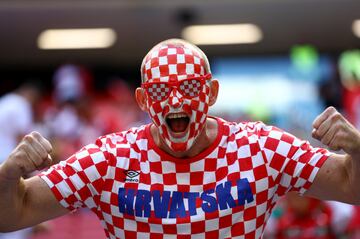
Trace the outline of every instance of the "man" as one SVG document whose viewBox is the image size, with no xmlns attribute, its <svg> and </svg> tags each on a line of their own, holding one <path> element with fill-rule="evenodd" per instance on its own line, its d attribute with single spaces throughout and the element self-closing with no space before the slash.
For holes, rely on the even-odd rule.
<svg viewBox="0 0 360 239">
<path fill-rule="evenodd" d="M 313 148 L 309 144 L 275 127 L 267 126 L 260 122 L 252 123 L 230 123 L 218 118 L 208 116 L 208 108 L 216 102 L 219 85 L 218 81 L 212 78 L 207 58 L 201 50 L 185 41 L 173 39 L 158 44 L 145 56 L 141 69 L 143 85 L 136 89 L 136 98 L 141 109 L 148 112 L 154 123 L 99 138 L 95 143 L 86 146 L 67 160 L 56 165 L 43 174 L 24 181 L 21 176 L 34 170 L 46 167 L 54 163 L 49 155 L 52 149 L 50 143 L 36 132 L 26 136 L 0 168 L 0 231 L 14 230 L 62 215 L 80 207 L 88 207 L 98 216 L 108 238 L 261 238 L 265 224 L 278 198 L 290 190 L 321 199 L 331 199 L 355 204 L 360 202 L 360 181 L 360 133 L 333 108 L 326 109 L 314 122 L 313 136 L 334 150 L 343 149 L 346 155 L 333 154 L 324 149 Z"/>
</svg>

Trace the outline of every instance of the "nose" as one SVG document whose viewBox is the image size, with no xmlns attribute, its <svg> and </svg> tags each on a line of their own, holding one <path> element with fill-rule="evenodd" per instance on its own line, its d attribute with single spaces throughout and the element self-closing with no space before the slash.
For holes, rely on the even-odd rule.
<svg viewBox="0 0 360 239">
<path fill-rule="evenodd" d="M 169 99 L 169 105 L 173 107 L 173 108 L 177 108 L 180 107 L 183 101 L 182 96 L 177 90 L 176 88 L 173 88 L 170 94 Z"/>
</svg>

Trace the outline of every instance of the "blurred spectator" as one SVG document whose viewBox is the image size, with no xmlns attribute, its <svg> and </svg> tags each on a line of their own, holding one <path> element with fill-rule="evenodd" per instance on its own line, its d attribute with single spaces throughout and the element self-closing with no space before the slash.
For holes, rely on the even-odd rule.
<svg viewBox="0 0 360 239">
<path fill-rule="evenodd" d="M 6 94 L 0 98 L 0 146 L 1 144 L 0 153 L 0 164 L 5 160 L 18 143 L 22 137 L 33 129 L 33 120 L 34 108 L 41 98 L 41 89 L 37 83 L 29 81 L 29 82 L 24 83 L 18 88 L 12 92 Z M 0 233 L 0 239 L 27 239 L 33 229 L 29 228 L 10 233 Z"/>
<path fill-rule="evenodd" d="M 96 99 L 96 103 L 94 109 L 94 114 L 97 127 L 101 130 L 103 134 L 109 134 L 107 133 L 117 132 L 133 127 L 141 125 L 150 121 L 146 114 L 139 109 L 134 96 L 134 90 L 130 88 L 128 84 L 123 80 L 119 78 L 113 78 L 107 86 L 105 94 L 103 96 Z"/>
<path fill-rule="evenodd" d="M 49 138 L 53 146 L 53 150 L 52 157 L 61 160 L 65 159 L 70 155 L 78 148 L 91 142 L 101 135 L 101 128 L 94 126 L 93 107 L 92 74 L 85 68 L 77 65 L 67 64 L 59 67 L 54 74 L 53 81 L 53 85 L 54 89 L 52 97 L 52 101 L 44 113 L 44 126 L 41 131 Z M 95 235 L 103 234 L 102 228 L 93 226 L 92 234 L 96 236 L 91 237 L 80 234 L 75 235 L 73 231 L 81 225 L 86 224 L 89 218 L 80 211 L 57 220 L 63 221 L 64 225 L 58 225 L 56 220 L 49 222 L 50 228 L 46 233 L 42 233 L 38 235 L 33 235 L 33 238 L 100 238 Z M 63 230 L 61 233 L 56 230 Z M 77 224 L 72 223 L 76 220 Z"/>
<path fill-rule="evenodd" d="M 351 89 L 344 88 L 343 90 L 344 94 L 343 100 L 345 113 L 348 117 L 349 121 L 353 123 L 359 130 L 360 128 L 360 86 L 358 86 Z"/>
<path fill-rule="evenodd" d="M 90 73 L 85 69 L 75 65 L 63 65 L 55 72 L 53 80 L 54 86 L 54 105 L 48 109 L 44 117 L 45 123 L 49 137 L 50 137 L 55 149 L 54 156 L 64 160 L 68 156 L 77 148 L 81 145 L 87 144 L 98 137 L 101 133 L 94 127 L 93 123 L 91 99 L 91 92 L 92 81 Z"/>
<path fill-rule="evenodd" d="M 33 110 L 36 104 L 41 98 L 41 91 L 38 85 L 30 82 L 28 82 L 23 84 L 18 88 L 16 90 L 5 95 L 0 98 L 0 143 L 1 147 L 0 154 L 0 162 L 7 158 L 10 153 L 15 147 L 21 138 L 31 130 L 33 125 Z"/>
<path fill-rule="evenodd" d="M 304 197 L 300 196 L 296 193 L 288 193 L 284 200 L 280 202 L 274 210 L 267 224 L 263 238 L 290 239 L 325 239 L 346 238 L 351 219 L 355 212 L 355 208 L 353 206 L 342 203 L 321 201 L 313 198 Z"/>
</svg>

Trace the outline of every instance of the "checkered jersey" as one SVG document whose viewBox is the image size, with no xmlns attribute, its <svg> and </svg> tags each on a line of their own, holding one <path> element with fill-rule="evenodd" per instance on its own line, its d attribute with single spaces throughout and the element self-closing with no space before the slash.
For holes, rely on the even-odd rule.
<svg viewBox="0 0 360 239">
<path fill-rule="evenodd" d="M 323 149 L 311 147 L 308 142 L 299 139 L 275 127 L 267 126 L 261 122 L 243 123 L 232 123 L 216 118 L 218 122 L 218 136 L 209 148 L 193 158 L 179 159 L 167 154 L 156 146 L 150 132 L 150 125 L 130 129 L 129 131 L 111 134 L 100 138 L 93 144 L 88 145 L 65 161 L 54 166 L 40 176 L 46 182 L 62 205 L 70 210 L 82 207 L 89 207 L 99 218 L 108 238 L 172 238 L 176 239 L 195 238 L 261 238 L 265 223 L 279 197 L 292 190 L 304 193 L 311 185 L 319 169 L 328 157 L 330 153 Z"/>
</svg>

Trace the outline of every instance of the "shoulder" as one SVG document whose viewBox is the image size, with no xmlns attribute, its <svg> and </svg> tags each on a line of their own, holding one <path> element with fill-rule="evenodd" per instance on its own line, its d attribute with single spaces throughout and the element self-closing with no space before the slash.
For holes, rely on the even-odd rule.
<svg viewBox="0 0 360 239">
<path fill-rule="evenodd" d="M 279 144 L 281 145 L 286 144 L 286 148 L 291 146 L 295 146 L 299 147 L 303 145 L 307 142 L 298 138 L 290 133 L 279 128 L 275 126 L 266 124 L 260 121 L 252 122 L 230 122 L 222 120 L 224 127 L 224 135 L 229 139 L 226 141 L 237 141 L 237 145 L 244 144 L 252 144 L 257 143 L 263 149 L 269 149 L 275 152 L 278 148 Z"/>
<path fill-rule="evenodd" d="M 245 122 L 247 121 L 241 122 L 235 122 L 227 121 L 221 118 L 216 118 L 224 127 L 228 134 L 237 134 L 241 133 L 242 134 L 253 135 L 255 134 L 263 136 L 269 135 L 271 131 L 278 131 L 283 132 L 283 131 L 273 126 L 269 125 L 266 124 L 261 121 L 251 122 Z"/>
</svg>

